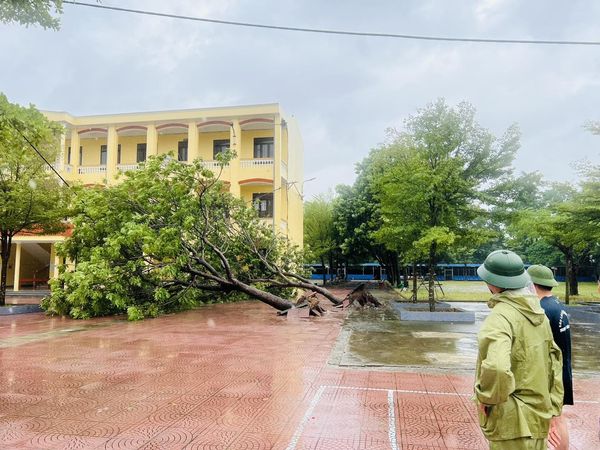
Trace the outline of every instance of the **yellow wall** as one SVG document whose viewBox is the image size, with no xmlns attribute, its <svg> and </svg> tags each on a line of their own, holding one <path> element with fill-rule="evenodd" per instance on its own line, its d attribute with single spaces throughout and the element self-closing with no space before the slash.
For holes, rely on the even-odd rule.
<svg viewBox="0 0 600 450">
<path fill-rule="evenodd" d="M 230 134 L 228 130 L 223 132 L 199 132 L 199 146 L 198 144 L 200 158 L 204 161 L 209 161 L 213 160 L 213 141 L 216 140 L 230 139 Z"/>
<path fill-rule="evenodd" d="M 83 148 L 82 155 L 82 159 L 81 166 L 100 166 L 100 149 L 101 145 L 107 145 L 107 141 L 106 138 L 89 138 L 87 139 L 81 139 L 80 144 Z M 79 151 L 80 150 L 76 149 L 74 154 L 72 149 L 72 163 L 73 161 L 73 157 L 79 158 Z"/>
<path fill-rule="evenodd" d="M 118 142 L 121 146 L 121 160 L 120 164 L 127 165 L 136 164 L 137 160 L 137 144 L 142 143 L 146 143 L 146 134 L 138 136 L 119 136 Z"/>
<path fill-rule="evenodd" d="M 187 140 L 188 136 L 187 132 L 180 134 L 159 134 L 158 139 L 158 155 L 172 153 L 174 158 L 177 158 L 178 152 L 178 145 L 179 141 Z"/>
<path fill-rule="evenodd" d="M 273 137 L 273 130 L 247 130 L 242 132 L 241 146 L 242 145 L 240 156 L 241 159 L 254 159 L 254 137 Z"/>
</svg>

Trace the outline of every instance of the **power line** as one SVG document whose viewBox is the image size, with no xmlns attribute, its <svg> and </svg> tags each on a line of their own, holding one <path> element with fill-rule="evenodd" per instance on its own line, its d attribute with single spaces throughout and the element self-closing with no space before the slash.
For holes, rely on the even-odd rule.
<svg viewBox="0 0 600 450">
<path fill-rule="evenodd" d="M 295 27 L 271 25 L 243 22 L 197 17 L 126 8 L 64 0 L 62 4 L 68 4 L 122 12 L 177 19 L 217 24 L 235 26 L 288 31 L 350 36 L 392 38 L 414 40 L 481 43 L 510 44 L 562 45 L 571 45 L 600 46 L 600 41 L 543 40 L 517 39 L 493 39 L 439 36 L 383 33 L 350 31 L 340 30 Z"/>
<path fill-rule="evenodd" d="M 62 181 L 67 187 L 71 187 L 68 183 L 57 171 L 54 167 L 43 155 L 37 148 L 13 122 L 9 119 L 7 119 L 7 122 L 27 143 L 37 154 L 44 162 Z"/>
</svg>

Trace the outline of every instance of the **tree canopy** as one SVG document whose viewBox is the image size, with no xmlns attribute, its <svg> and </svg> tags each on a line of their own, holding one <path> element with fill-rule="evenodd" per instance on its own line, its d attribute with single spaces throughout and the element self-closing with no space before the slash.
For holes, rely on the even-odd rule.
<svg viewBox="0 0 600 450">
<path fill-rule="evenodd" d="M 52 285 L 52 294 L 42 305 L 48 312 L 82 318 L 126 312 L 131 320 L 189 307 L 203 301 L 219 299 L 235 293 L 258 299 L 281 311 L 291 308 L 293 304 L 281 295 L 290 293 L 285 289 L 296 287 L 315 290 L 338 302 L 329 292 L 314 286 L 303 277 L 302 254 L 283 237 L 275 234 L 272 228 L 262 224 L 254 209 L 227 192 L 225 186 L 198 160 L 190 164 L 183 164 L 168 156 L 164 155 L 148 160 L 142 170 L 128 172 L 121 183 L 105 188 L 83 189 L 79 192 L 71 215 L 74 225 L 73 236 L 59 249 L 60 253 L 74 262 L 75 267 L 63 271 Z"/>
<path fill-rule="evenodd" d="M 10 103 L 4 95 L 0 93 L 0 249 L 2 270 L 0 280 L 0 304 L 4 305 L 5 298 L 7 270 L 13 237 L 22 231 L 33 231 L 41 234 L 58 231 L 64 228 L 65 208 L 69 193 L 61 184 L 60 180 L 52 173 L 44 160 L 54 162 L 59 148 L 58 141 L 61 130 L 60 126 L 49 121 L 34 106 L 24 107 Z"/>
<path fill-rule="evenodd" d="M 8 23 L 15 22 L 25 26 L 34 25 L 39 25 L 44 28 L 58 30 L 60 27 L 60 15 L 62 12 L 62 0 L 3 0 L 0 4 L 0 22 Z"/>
<path fill-rule="evenodd" d="M 383 221 L 377 236 L 384 242 L 389 239 L 402 244 L 401 249 L 414 255 L 426 255 L 429 265 L 430 307 L 434 309 L 433 286 L 434 269 L 439 252 L 453 247 L 469 245 L 474 246 L 487 240 L 490 236 L 486 229 L 479 226 L 478 221 L 487 214 L 486 206 L 494 203 L 496 199 L 491 192 L 512 175 L 512 162 L 519 145 L 519 130 L 512 125 L 501 138 L 496 138 L 475 121 L 475 110 L 469 103 L 462 103 L 455 107 L 448 106 L 443 99 L 422 108 L 407 120 L 403 131 L 393 133 L 391 142 L 381 150 L 393 155 L 393 159 L 387 158 L 385 168 L 378 182 L 378 200 Z"/>
</svg>

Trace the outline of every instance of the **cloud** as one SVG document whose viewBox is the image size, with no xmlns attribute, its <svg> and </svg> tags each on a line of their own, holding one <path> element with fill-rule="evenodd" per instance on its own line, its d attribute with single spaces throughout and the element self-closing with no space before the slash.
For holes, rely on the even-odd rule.
<svg viewBox="0 0 600 450">
<path fill-rule="evenodd" d="M 305 142 L 305 175 L 318 178 L 306 185 L 307 196 L 326 191 L 341 183 L 353 183 L 355 165 L 383 140 L 386 127 L 402 128 L 404 119 L 437 97 L 445 97 L 450 104 L 469 100 L 477 109 L 479 122 L 499 136 L 511 123 L 518 122 L 523 132 L 522 147 L 515 162 L 518 170 L 539 169 L 550 179 L 575 179 L 569 162 L 587 157 L 597 161 L 600 139 L 580 127 L 585 121 L 600 120 L 600 60 L 596 47 L 519 46 L 431 42 L 309 34 L 245 28 L 136 15 L 65 5 L 62 29 L 59 33 L 0 24 L 0 87 L 14 101 L 82 114 L 204 107 L 279 102 L 287 112 L 296 115 Z M 600 40 L 600 3 L 577 0 L 549 8 L 544 0 L 525 2 L 506 0 L 471 2 L 422 1 L 330 2 L 289 0 L 244 2 L 235 0 L 179 1 L 133 0 L 118 2 L 105 0 L 104 4 L 204 17 L 289 26 L 454 36 Z"/>
</svg>

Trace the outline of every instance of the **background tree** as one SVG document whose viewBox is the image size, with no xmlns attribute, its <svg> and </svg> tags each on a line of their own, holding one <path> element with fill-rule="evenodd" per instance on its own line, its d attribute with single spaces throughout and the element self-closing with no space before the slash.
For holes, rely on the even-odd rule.
<svg viewBox="0 0 600 450">
<path fill-rule="evenodd" d="M 429 105 L 407 120 L 405 130 L 397 133 L 391 144 L 402 157 L 385 172 L 379 182 L 379 199 L 383 221 L 382 229 L 394 229 L 397 235 L 407 234 L 414 240 L 412 245 L 416 252 L 427 254 L 429 270 L 429 298 L 430 310 L 435 310 L 434 285 L 435 267 L 440 251 L 455 246 L 464 246 L 468 242 L 475 246 L 489 237 L 487 232 L 476 226 L 476 221 L 486 214 L 485 205 L 492 204 L 495 200 L 491 194 L 496 186 L 510 177 L 512 172 L 511 164 L 519 145 L 519 132 L 515 126 L 510 127 L 500 139 L 496 139 L 492 134 L 476 123 L 474 107 L 464 102 L 454 108 L 447 105 L 443 99 Z"/>
<path fill-rule="evenodd" d="M 353 186 L 341 185 L 337 187 L 337 195 L 334 201 L 334 221 L 342 253 L 349 262 L 362 262 L 366 260 L 377 260 L 385 269 L 391 284 L 395 285 L 400 281 L 398 252 L 394 241 L 381 239 L 375 234 L 380 230 L 382 222 L 379 203 L 376 197 L 378 179 L 384 172 L 389 158 L 393 158 L 393 153 L 387 153 L 375 148 L 363 162 L 358 163 L 356 168 L 357 178 Z"/>
<path fill-rule="evenodd" d="M 221 299 L 235 293 L 255 298 L 282 312 L 294 306 L 286 297 L 290 288 L 310 289 L 324 295 L 335 303 L 341 302 L 328 291 L 313 284 L 303 276 L 302 254 L 269 227 L 262 224 L 254 209 L 232 196 L 209 170 L 203 168 L 201 161 L 184 165 L 166 155 L 148 160 L 143 170 L 128 172 L 122 183 L 102 189 L 80 190 L 72 213 L 74 228 L 72 237 L 58 250 L 76 263 L 74 270 L 64 270 L 53 284 L 51 296 L 41 305 L 51 313 L 81 318 L 126 312 L 131 320 L 185 308 L 208 299 Z"/>
<path fill-rule="evenodd" d="M 316 260 L 320 261 L 323 268 L 324 269 L 328 263 L 331 270 L 334 268 L 333 260 L 337 245 L 335 234 L 332 199 L 324 195 L 320 195 L 304 204 L 304 240 L 308 255 Z M 323 269 L 323 284 L 327 284 L 327 272 Z"/>
<path fill-rule="evenodd" d="M 46 29 L 51 29 L 58 30 L 60 26 L 60 14 L 62 14 L 62 0 L 4 0 L 0 2 L 0 22 L 8 23 L 15 22 L 26 26 L 33 25 L 39 25 Z"/>
<path fill-rule="evenodd" d="M 560 251 L 565 267 L 566 288 L 565 293 L 565 302 L 569 303 L 570 295 L 578 295 L 577 268 L 587 258 L 595 243 L 590 226 L 583 220 L 578 221 L 573 211 L 580 210 L 581 199 L 575 187 L 567 183 L 553 183 L 543 194 L 541 205 L 521 211 L 511 226 L 512 231 L 518 239 L 536 242 L 542 241 Z M 547 259 L 549 255 L 541 255 L 546 259 L 540 260 L 531 260 L 536 263 L 552 264 Z"/>
<path fill-rule="evenodd" d="M 47 161 L 55 161 L 59 147 L 59 138 L 61 127 L 49 121 L 34 106 L 24 107 L 10 103 L 4 95 L 0 93 L 0 260 L 1 264 L 0 275 L 0 306 L 5 304 L 7 275 L 13 237 L 21 231 L 32 231 L 43 233 L 58 231 L 63 228 L 64 208 L 68 193 L 61 185 L 56 175 L 49 171 L 46 163 L 35 151 L 30 144 L 36 147 Z"/>
</svg>

